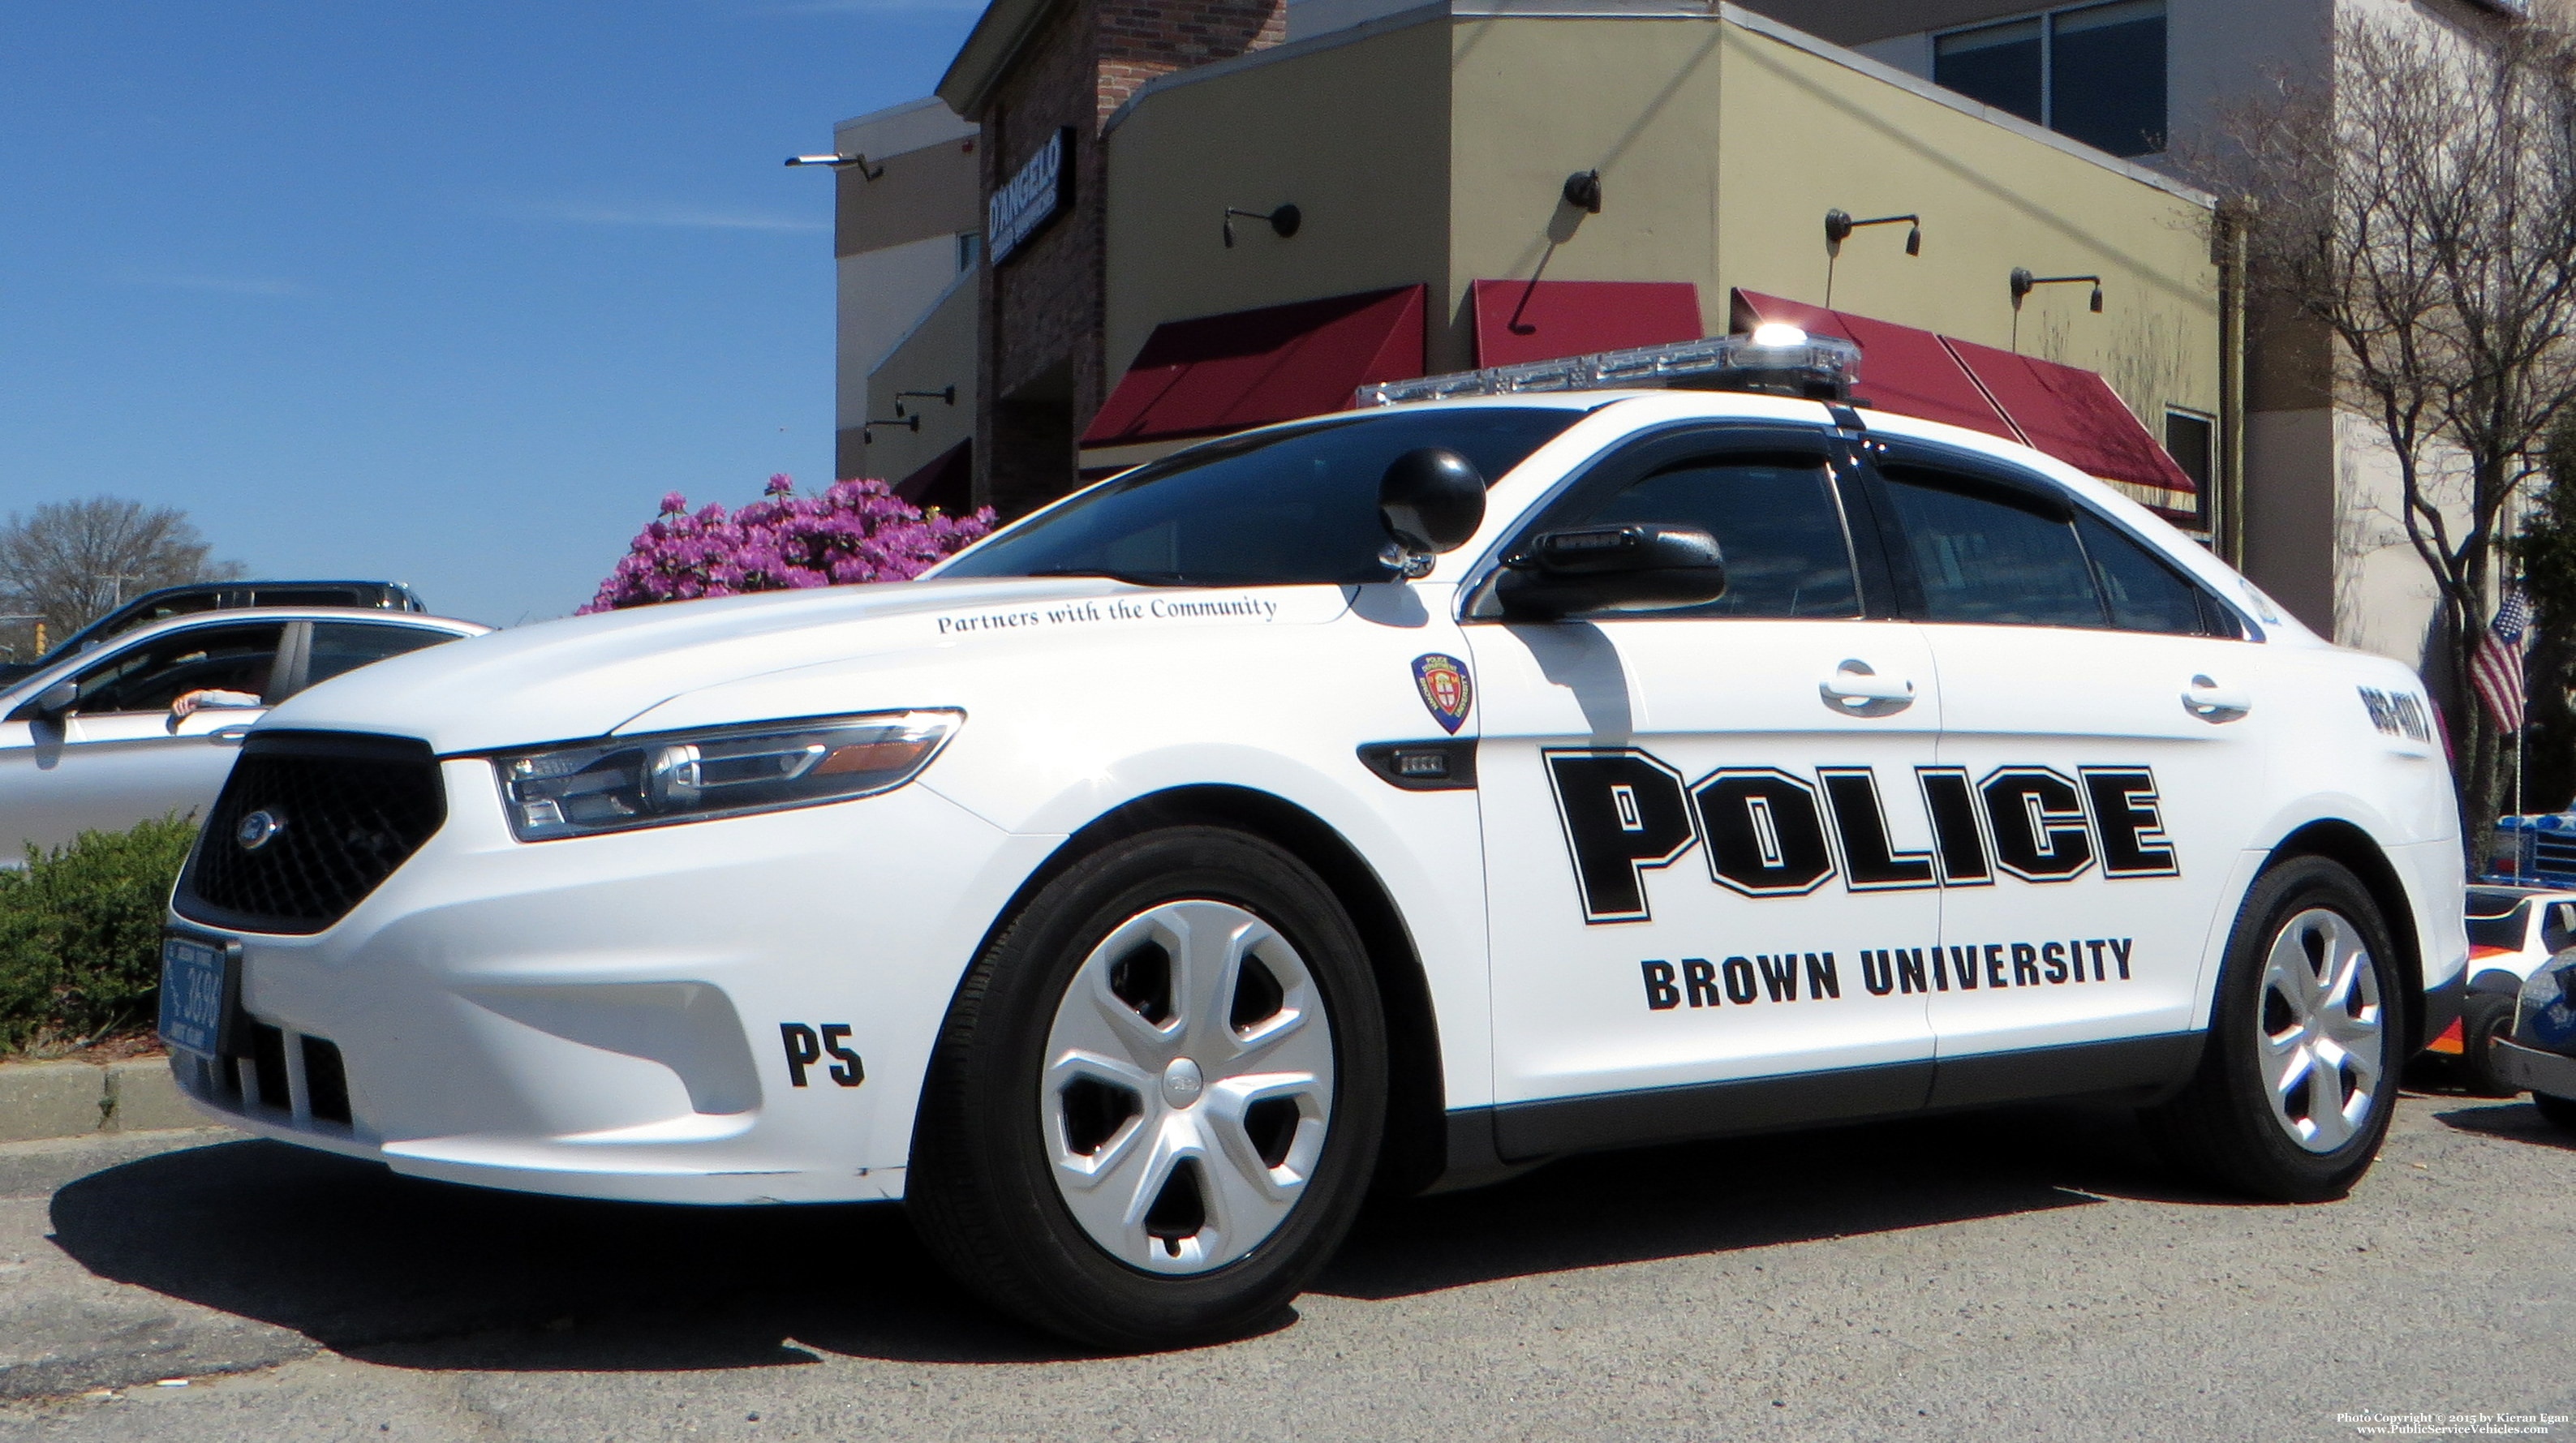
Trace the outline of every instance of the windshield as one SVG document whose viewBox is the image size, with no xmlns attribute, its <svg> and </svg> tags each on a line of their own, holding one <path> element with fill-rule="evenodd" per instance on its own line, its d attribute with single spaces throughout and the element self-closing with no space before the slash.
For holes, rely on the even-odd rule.
<svg viewBox="0 0 2576 1443">
<path fill-rule="evenodd" d="M 1394 457 L 1423 446 L 1446 446 L 1469 459 L 1490 484 L 1585 414 L 1573 408 L 1470 407 L 1367 414 L 1205 444 L 1094 488 L 1019 529 L 965 555 L 940 573 L 943 578 L 1099 574 L 1154 585 L 1204 586 L 1379 582 L 1394 575 L 1378 558 L 1388 539 L 1377 514 L 1380 477 Z"/>
<path fill-rule="evenodd" d="M 2465 919 L 2468 938 L 2473 945 L 2497 947 L 2519 951 L 2523 945 L 2528 918 L 2528 905 L 2527 901 L 2500 915 L 2470 915 Z"/>
</svg>

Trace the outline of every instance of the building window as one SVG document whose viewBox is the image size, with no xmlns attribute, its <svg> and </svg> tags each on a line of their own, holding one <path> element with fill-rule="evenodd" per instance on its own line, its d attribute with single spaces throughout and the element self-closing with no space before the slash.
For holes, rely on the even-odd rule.
<svg viewBox="0 0 2576 1443">
<path fill-rule="evenodd" d="M 2167 141 L 2166 7 L 2163 0 L 2121 0 L 1935 35 L 1933 80 L 1941 85 L 2115 155 L 2136 156 L 2162 151 Z"/>
<path fill-rule="evenodd" d="M 2205 415 L 2169 408 L 2165 422 L 2165 448 L 2195 487 L 2197 521 L 2206 530 L 2212 517 L 2212 489 L 2214 482 L 2214 421 Z"/>
<path fill-rule="evenodd" d="M 983 238 L 981 232 L 964 232 L 956 235 L 958 270 L 962 272 L 973 269 L 981 258 Z"/>
</svg>

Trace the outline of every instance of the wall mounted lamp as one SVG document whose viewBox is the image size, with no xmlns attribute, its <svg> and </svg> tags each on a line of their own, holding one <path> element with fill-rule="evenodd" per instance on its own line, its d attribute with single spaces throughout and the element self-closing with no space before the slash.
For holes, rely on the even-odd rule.
<svg viewBox="0 0 2576 1443">
<path fill-rule="evenodd" d="M 905 390 L 894 393 L 896 398 L 894 407 L 897 418 L 915 421 L 914 430 L 918 430 L 917 417 L 908 416 L 903 403 L 905 398 L 937 399 L 952 407 L 956 404 L 956 386 L 951 384 L 940 390 Z"/>
<path fill-rule="evenodd" d="M 1600 172 L 1596 169 L 1570 174 L 1562 186 L 1562 197 L 1567 204 L 1590 214 L 1599 214 L 1603 207 L 1603 191 Z"/>
<path fill-rule="evenodd" d="M 916 415 L 906 416 L 900 414 L 892 420 L 882 419 L 869 420 L 862 425 L 862 444 L 873 444 L 875 428 L 883 426 L 901 426 L 917 434 L 920 428 L 920 417 Z"/>
<path fill-rule="evenodd" d="M 1286 203 L 1269 212 L 1261 212 L 1229 207 L 1225 209 L 1222 225 L 1223 242 L 1226 248 L 1233 248 L 1236 242 L 1233 221 L 1239 217 L 1264 221 L 1280 239 L 1296 236 L 1302 224 L 1302 211 L 1294 203 Z"/>
<path fill-rule="evenodd" d="M 884 167 L 882 163 L 871 166 L 863 154 L 843 155 L 829 154 L 825 155 L 798 155 L 789 157 L 783 162 L 787 166 L 820 166 L 835 170 L 856 165 L 863 179 L 871 181 L 884 175 Z"/>
<path fill-rule="evenodd" d="M 1913 214 L 1892 215 L 1856 220 L 1840 208 L 1828 209 L 1824 219 L 1824 229 L 1829 248 L 1837 250 L 1855 229 L 1901 222 L 1910 225 L 1903 248 L 1908 256 L 1920 256 L 1920 216 Z"/>
<path fill-rule="evenodd" d="M 2025 298 L 2036 286 L 2061 283 L 2090 283 L 2092 287 L 2089 300 L 2089 309 L 2096 314 L 2104 310 L 2104 296 L 2100 277 L 2096 275 L 2035 276 L 2026 268 L 2016 267 L 2011 273 L 2009 280 L 2012 303 L 2017 311 Z"/>
<path fill-rule="evenodd" d="M 1856 220 L 1839 207 L 1826 211 L 1824 221 L 1827 255 L 1827 273 L 1825 287 L 1825 307 L 1831 309 L 1836 267 L 1843 243 L 1856 229 L 1902 222 L 1909 225 L 1904 247 L 1907 256 L 1920 256 L 1920 230 L 1919 215 L 1899 214 Z"/>
</svg>

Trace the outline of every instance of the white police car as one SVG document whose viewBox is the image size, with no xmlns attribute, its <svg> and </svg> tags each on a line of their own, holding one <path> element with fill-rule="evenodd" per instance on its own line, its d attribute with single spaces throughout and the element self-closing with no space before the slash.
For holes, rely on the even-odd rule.
<svg viewBox="0 0 2576 1443">
<path fill-rule="evenodd" d="M 1209 442 L 1057 502 L 911 584 L 737 597 L 566 620 L 386 662 L 291 700 L 254 730 L 174 898 L 162 1020 L 184 1088 L 231 1123 L 431 1178 L 587 1196 L 712 1204 L 902 1198 L 957 1276 L 1024 1319 L 1099 1344 L 1223 1335 L 1271 1315 L 1329 1255 L 1369 1187 L 1461 1186 L 1583 1150 L 2076 1093 L 2135 1102 L 2174 1153 L 2226 1187 L 2277 1200 L 2335 1196 L 2370 1164 L 2406 1058 L 2453 1018 L 2464 957 L 2461 840 L 2419 681 L 2401 665 L 2320 642 L 2189 541 L 2106 488 L 2030 451 L 1943 426 L 1771 394 L 1531 389 L 1356 411 Z M 1844 352 L 1719 341 L 1699 363 L 1811 382 Z M 1412 392 L 1540 386 L 1543 375 L 1415 382 Z"/>
</svg>

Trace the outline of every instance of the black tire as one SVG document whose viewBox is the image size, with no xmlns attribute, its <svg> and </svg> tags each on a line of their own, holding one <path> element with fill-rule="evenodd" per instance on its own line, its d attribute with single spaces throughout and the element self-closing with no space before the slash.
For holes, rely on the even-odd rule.
<svg viewBox="0 0 2576 1443">
<path fill-rule="evenodd" d="M 2213 1000 L 2211 1025 L 2196 1074 L 2174 1099 L 2142 1113 L 2144 1128 L 2163 1153 L 2183 1169 L 2223 1189 L 2270 1201 L 2307 1202 L 2339 1198 L 2370 1167 L 2386 1132 L 2397 1092 L 2407 1009 L 2386 924 L 2370 895 L 2347 869 L 2328 859 L 2298 856 L 2259 876 L 2238 911 Z M 2361 1116 L 2346 1116 L 2363 1089 L 2350 1085 L 2359 1074 L 2338 1069 L 2332 1077 L 2307 1069 L 2315 1081 L 2283 1089 L 2289 1116 L 2277 1111 L 2264 1071 L 2268 1050 L 2263 1040 L 2293 1015 L 2296 1004 L 2265 982 L 2276 940 L 2314 956 L 2319 936 L 2350 935 L 2367 954 L 2367 967 L 2356 964 L 2348 995 L 2365 993 L 2357 974 L 2366 971 L 2376 999 L 2378 1054 Z M 2340 920 L 2348 935 L 2314 919 L 2321 912 Z M 2317 1132 L 2312 1142 L 2299 1140 L 2302 1124 Z M 2336 1098 L 2344 1105 L 2320 1111 L 2319 1104 Z"/>
<path fill-rule="evenodd" d="M 2476 1095 L 2499 1098 L 2512 1096 L 2522 1090 L 2496 1076 L 2491 1045 L 2498 1037 L 2509 1033 L 2515 1013 L 2515 998 L 2491 993 L 2471 993 L 2464 1001 L 2461 1017 L 2462 1051 L 2460 1055 L 2460 1071 L 2463 1082 Z"/>
<path fill-rule="evenodd" d="M 1259 838 L 1215 827 L 1161 829 L 1112 844 L 1053 879 L 996 935 L 958 988 L 930 1066 L 916 1122 L 907 1185 L 908 1213 L 927 1246 L 957 1280 L 1004 1312 L 1083 1345 L 1131 1351 L 1237 1337 L 1273 1321 L 1340 1243 L 1362 1201 L 1377 1161 L 1387 1092 L 1384 1024 L 1364 944 L 1329 886 L 1291 854 Z M 1283 1215 L 1246 1253 L 1197 1273 L 1155 1272 L 1112 1253 L 1075 1214 L 1057 1168 L 1074 1126 L 1073 1088 L 1048 1063 L 1073 988 L 1129 977 L 1135 960 L 1103 962 L 1112 933 L 1179 909 L 1214 905 L 1249 913 L 1283 941 L 1321 1005 L 1332 1073 L 1313 1090 L 1327 1101 L 1318 1143 L 1292 1105 L 1286 1122 L 1306 1169 Z M 1256 1166 L 1248 1161 L 1225 1180 L 1173 1169 L 1151 1207 L 1160 1215 L 1178 1188 L 1199 1197 L 1198 1234 L 1186 1222 L 1138 1223 L 1176 1258 L 1223 1223 L 1225 1188 Z M 1214 1081 L 1200 1095 L 1194 1063 L 1188 1081 L 1117 1096 L 1139 1133 L 1203 1101 L 1193 1125 L 1222 1126 Z M 1226 1027 L 1239 1027 L 1253 970 L 1245 960 L 1227 982 Z M 1138 1143 L 1113 1116 L 1094 1148 L 1126 1158 Z M 1196 1015 L 1164 1021 L 1137 1002 L 1144 1026 L 1197 1027 Z M 1164 957 L 1165 979 L 1191 965 Z M 1268 1164 L 1270 1143 L 1251 1142 Z M 1249 961 L 1274 960 L 1243 946 Z"/>
<path fill-rule="evenodd" d="M 2534 1093 L 2531 1100 L 2544 1119 L 2563 1129 L 2576 1130 L 2576 1099 L 2546 1094 Z"/>
</svg>

